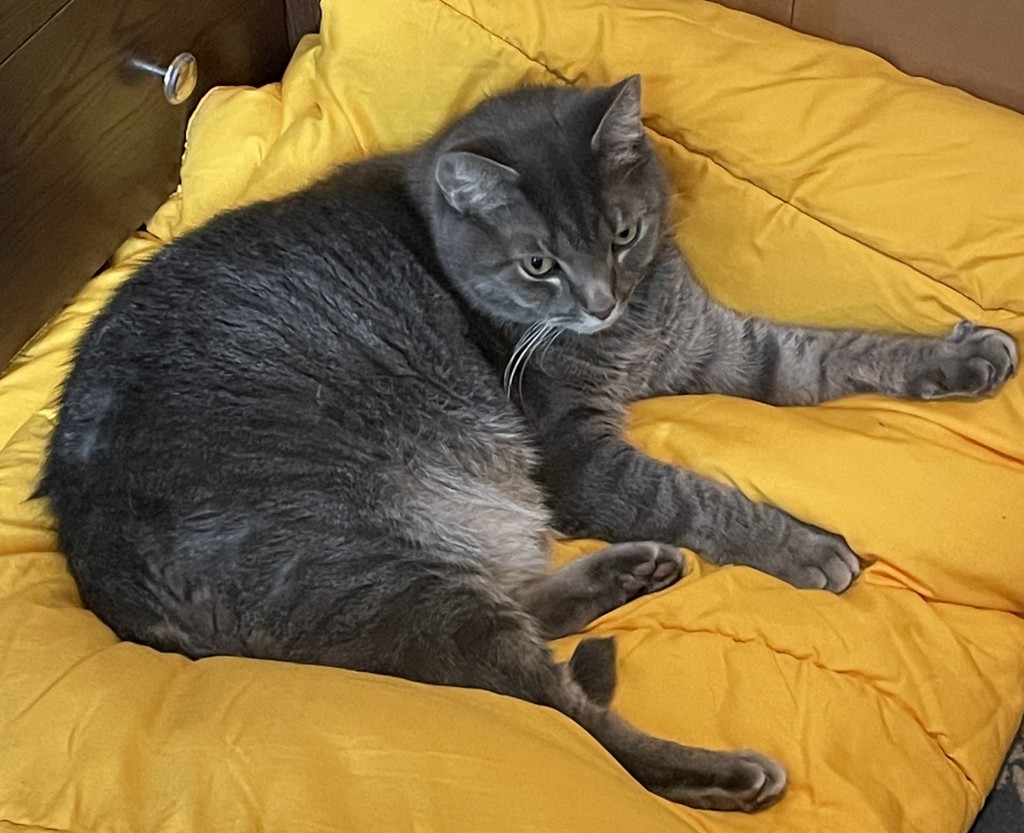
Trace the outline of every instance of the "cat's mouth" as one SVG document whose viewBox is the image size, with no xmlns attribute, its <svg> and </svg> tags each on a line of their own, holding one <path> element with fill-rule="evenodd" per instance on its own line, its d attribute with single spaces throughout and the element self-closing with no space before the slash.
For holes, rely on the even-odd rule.
<svg viewBox="0 0 1024 833">
<path fill-rule="evenodd" d="M 580 334 L 587 335 L 596 333 L 609 328 L 621 317 L 626 305 L 620 301 L 606 317 L 602 318 L 585 312 L 580 319 L 569 323 L 566 328 Z"/>
</svg>

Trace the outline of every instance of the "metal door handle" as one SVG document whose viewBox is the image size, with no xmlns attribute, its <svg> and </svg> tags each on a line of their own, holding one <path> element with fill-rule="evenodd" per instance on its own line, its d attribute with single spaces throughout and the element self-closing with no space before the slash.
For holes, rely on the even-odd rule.
<svg viewBox="0 0 1024 833">
<path fill-rule="evenodd" d="M 163 90 L 165 98 L 173 105 L 181 104 L 189 98 L 195 89 L 198 81 L 198 65 L 195 56 L 189 52 L 183 52 L 175 57 L 167 67 L 161 67 L 140 59 L 131 59 L 132 65 L 149 73 L 160 76 L 163 81 Z"/>
</svg>

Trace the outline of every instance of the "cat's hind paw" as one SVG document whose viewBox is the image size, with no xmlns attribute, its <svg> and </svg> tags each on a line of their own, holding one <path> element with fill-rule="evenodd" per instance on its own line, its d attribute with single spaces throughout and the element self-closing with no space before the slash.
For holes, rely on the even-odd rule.
<svg viewBox="0 0 1024 833">
<path fill-rule="evenodd" d="M 618 606 L 642 595 L 662 590 L 679 580 L 685 572 L 685 563 L 678 549 L 666 544 L 650 541 L 640 541 L 612 544 L 592 555 L 586 562 L 589 583 L 604 595 L 614 598 L 614 606 Z"/>
<path fill-rule="evenodd" d="M 704 753 L 708 760 L 699 778 L 695 778 L 692 773 L 678 785 L 667 783 L 651 789 L 667 798 L 696 808 L 727 811 L 758 812 L 777 802 L 784 792 L 787 784 L 787 774 L 784 767 L 772 759 L 754 752 L 746 751 L 727 753 Z M 699 780 L 706 782 L 701 784 L 693 783 Z"/>
</svg>

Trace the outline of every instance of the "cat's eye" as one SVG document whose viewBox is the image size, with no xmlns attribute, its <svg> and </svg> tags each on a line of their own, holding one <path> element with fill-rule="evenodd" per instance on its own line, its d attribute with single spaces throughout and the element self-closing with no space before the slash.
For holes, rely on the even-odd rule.
<svg viewBox="0 0 1024 833">
<path fill-rule="evenodd" d="M 551 274 L 557 265 L 555 260 L 551 257 L 539 255 L 533 255 L 522 258 L 520 262 L 520 267 L 529 277 L 538 278 L 542 278 Z"/>
<path fill-rule="evenodd" d="M 640 226 L 640 222 L 636 222 L 629 225 L 618 228 L 613 236 L 613 246 L 620 248 L 628 246 L 635 242 L 639 234 Z"/>
</svg>

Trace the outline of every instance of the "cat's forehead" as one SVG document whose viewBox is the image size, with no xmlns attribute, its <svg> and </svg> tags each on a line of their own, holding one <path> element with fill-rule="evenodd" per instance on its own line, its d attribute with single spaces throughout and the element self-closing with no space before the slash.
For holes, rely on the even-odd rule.
<svg viewBox="0 0 1024 833">
<path fill-rule="evenodd" d="M 510 133 L 506 139 L 504 152 L 520 176 L 520 188 L 533 209 L 543 217 L 549 233 L 566 244 L 581 243 L 592 239 L 605 227 L 611 193 L 599 157 L 590 143 L 598 120 L 591 118 L 583 119 L 578 112 L 549 103 L 546 107 L 535 108 L 534 119 L 524 122 L 518 135 Z"/>
<path fill-rule="evenodd" d="M 605 226 L 606 199 L 597 167 L 567 151 L 566 147 L 544 142 L 543 150 L 520 168 L 520 188 L 530 206 L 542 219 L 550 235 L 568 243 L 592 239 Z"/>
</svg>

